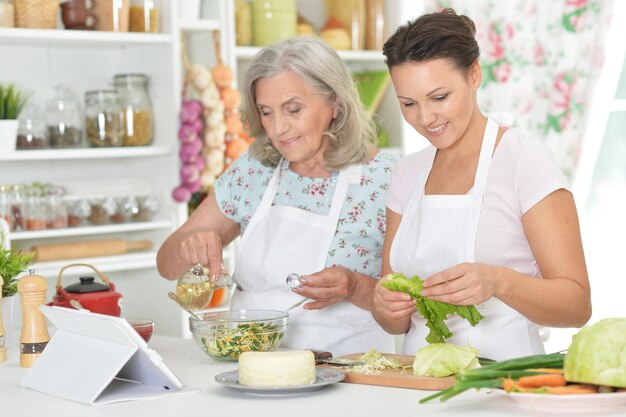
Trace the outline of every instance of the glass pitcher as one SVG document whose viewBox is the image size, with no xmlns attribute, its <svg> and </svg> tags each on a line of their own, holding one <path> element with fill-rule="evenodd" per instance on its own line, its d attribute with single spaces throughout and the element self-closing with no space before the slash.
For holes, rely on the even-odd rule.
<svg viewBox="0 0 626 417">
<path fill-rule="evenodd" d="M 176 294 L 181 304 L 193 311 L 199 311 L 208 308 L 212 298 L 214 290 L 218 288 L 232 288 L 233 282 L 223 263 L 220 269 L 220 274 L 217 281 L 211 282 L 209 278 L 210 273 L 209 269 L 200 264 L 196 264 L 188 271 L 183 274 L 178 280 L 176 288 Z"/>
</svg>

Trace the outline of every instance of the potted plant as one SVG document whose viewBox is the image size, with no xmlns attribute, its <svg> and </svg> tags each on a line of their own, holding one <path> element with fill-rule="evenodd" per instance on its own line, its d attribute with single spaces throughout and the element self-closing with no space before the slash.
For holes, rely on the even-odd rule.
<svg viewBox="0 0 626 417">
<path fill-rule="evenodd" d="M 18 117 L 28 100 L 29 94 L 20 90 L 14 83 L 4 84 L 0 84 L 0 151 L 10 151 L 15 150 L 18 127 Z"/>
</svg>

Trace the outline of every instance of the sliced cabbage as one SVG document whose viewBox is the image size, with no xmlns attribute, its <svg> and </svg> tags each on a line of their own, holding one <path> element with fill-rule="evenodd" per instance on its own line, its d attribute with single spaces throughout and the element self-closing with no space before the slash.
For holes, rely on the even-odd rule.
<svg viewBox="0 0 626 417">
<path fill-rule="evenodd" d="M 460 346 L 448 343 L 433 343 L 420 349 L 416 354 L 413 366 L 413 375 L 418 376 L 443 377 L 455 374 L 463 370 L 480 367 L 477 356 L 479 350 L 469 347 Z"/>
<path fill-rule="evenodd" d="M 583 328 L 574 336 L 564 359 L 564 376 L 567 381 L 617 387 L 626 387 L 626 318 L 608 318 Z"/>
</svg>

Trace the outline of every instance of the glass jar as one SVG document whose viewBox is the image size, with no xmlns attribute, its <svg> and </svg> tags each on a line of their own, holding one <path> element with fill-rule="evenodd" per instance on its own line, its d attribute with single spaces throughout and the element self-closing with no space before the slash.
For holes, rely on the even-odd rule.
<svg viewBox="0 0 626 417">
<path fill-rule="evenodd" d="M 248 0 L 235 0 L 235 18 L 236 40 L 236 45 L 241 46 L 248 46 L 252 44 L 252 25 L 251 8 Z"/>
<path fill-rule="evenodd" d="M 129 25 L 129 32 L 147 32 L 156 33 L 160 32 L 160 15 L 159 10 L 155 5 L 153 0 L 130 0 Z"/>
<path fill-rule="evenodd" d="M 82 144 L 82 114 L 78 103 L 68 86 L 58 84 L 55 88 L 55 95 L 46 105 L 46 122 L 50 147 L 53 148 L 67 148 L 80 147 Z"/>
<path fill-rule="evenodd" d="M 13 0 L 0 0 L 0 27 L 15 27 L 14 16 L 14 5 Z"/>
<path fill-rule="evenodd" d="M 89 224 L 89 220 L 88 220 L 91 215 L 91 205 L 86 199 L 81 199 L 76 201 L 69 207 L 68 214 L 68 227 L 75 227 L 86 226 Z"/>
<path fill-rule="evenodd" d="M 67 207 L 63 201 L 64 189 L 58 186 L 51 186 L 44 189 L 46 208 L 46 228 L 49 229 L 68 228 L 68 218 Z"/>
<path fill-rule="evenodd" d="M 110 217 L 108 213 L 109 208 L 105 209 L 103 199 L 89 199 L 90 209 L 90 213 L 88 217 L 88 222 L 92 225 L 101 225 L 108 224 Z"/>
<path fill-rule="evenodd" d="M 129 0 L 96 0 L 93 11 L 96 17 L 96 22 L 95 26 L 96 30 L 103 31 L 128 32 L 129 26 Z"/>
<path fill-rule="evenodd" d="M 144 74 L 116 74 L 113 80 L 114 86 L 119 94 L 121 99 L 121 104 L 123 111 L 123 131 L 124 136 L 123 143 L 124 146 L 144 146 L 149 145 L 153 142 L 154 123 L 152 103 L 148 91 L 148 77 Z"/>
<path fill-rule="evenodd" d="M 25 202 L 25 188 L 22 184 L 12 185 L 11 189 L 10 202 L 14 225 L 14 230 L 23 230 L 25 225 L 24 226 L 23 206 Z"/>
<path fill-rule="evenodd" d="M 94 90 L 85 92 L 85 120 L 87 140 L 88 144 L 93 147 L 116 147 L 122 145 L 124 136 L 123 127 L 123 114 L 119 94 L 113 90 Z"/>
<path fill-rule="evenodd" d="M 132 220 L 140 222 L 143 221 L 150 221 L 155 215 L 159 208 L 159 199 L 154 195 L 151 194 L 147 195 L 137 197 L 138 207 L 138 211 L 133 215 Z"/>
<path fill-rule="evenodd" d="M 295 0 L 252 0 L 251 7 L 252 12 L 254 44 L 258 46 L 266 46 L 275 42 L 292 37 L 296 35 L 297 20 L 296 5 Z"/>
<path fill-rule="evenodd" d="M 24 108 L 18 119 L 19 122 L 16 148 L 21 150 L 34 149 L 45 149 L 49 147 L 46 129 L 43 114 L 39 108 L 33 102 Z"/>
<path fill-rule="evenodd" d="M 22 212 L 24 219 L 25 230 L 39 230 L 46 229 L 46 207 L 43 200 L 43 189 L 39 186 L 32 186 L 25 189 L 25 200 L 22 206 Z"/>
<path fill-rule="evenodd" d="M 14 223 L 13 214 L 11 208 L 11 186 L 4 185 L 0 185 L 0 218 L 2 218 L 8 223 L 10 231 L 14 229 Z M 3 238 L 0 236 L 0 240 Z"/>
</svg>

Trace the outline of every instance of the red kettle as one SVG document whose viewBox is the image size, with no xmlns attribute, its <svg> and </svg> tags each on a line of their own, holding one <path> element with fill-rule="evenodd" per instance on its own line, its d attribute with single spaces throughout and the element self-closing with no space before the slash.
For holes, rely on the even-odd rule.
<svg viewBox="0 0 626 417">
<path fill-rule="evenodd" d="M 77 263 L 64 266 L 60 271 L 57 279 L 56 292 L 52 302 L 47 305 L 74 308 L 70 304 L 70 300 L 74 299 L 80 303 L 84 308 L 92 312 L 115 316 L 121 316 L 121 309 L 122 295 L 115 291 L 115 286 L 106 276 L 92 265 L 83 263 Z M 94 276 L 80 276 L 79 282 L 72 284 L 65 288 L 62 285 L 62 274 L 66 269 L 75 266 L 82 266 L 90 268 L 104 281 L 104 284 L 94 282 Z"/>
</svg>

